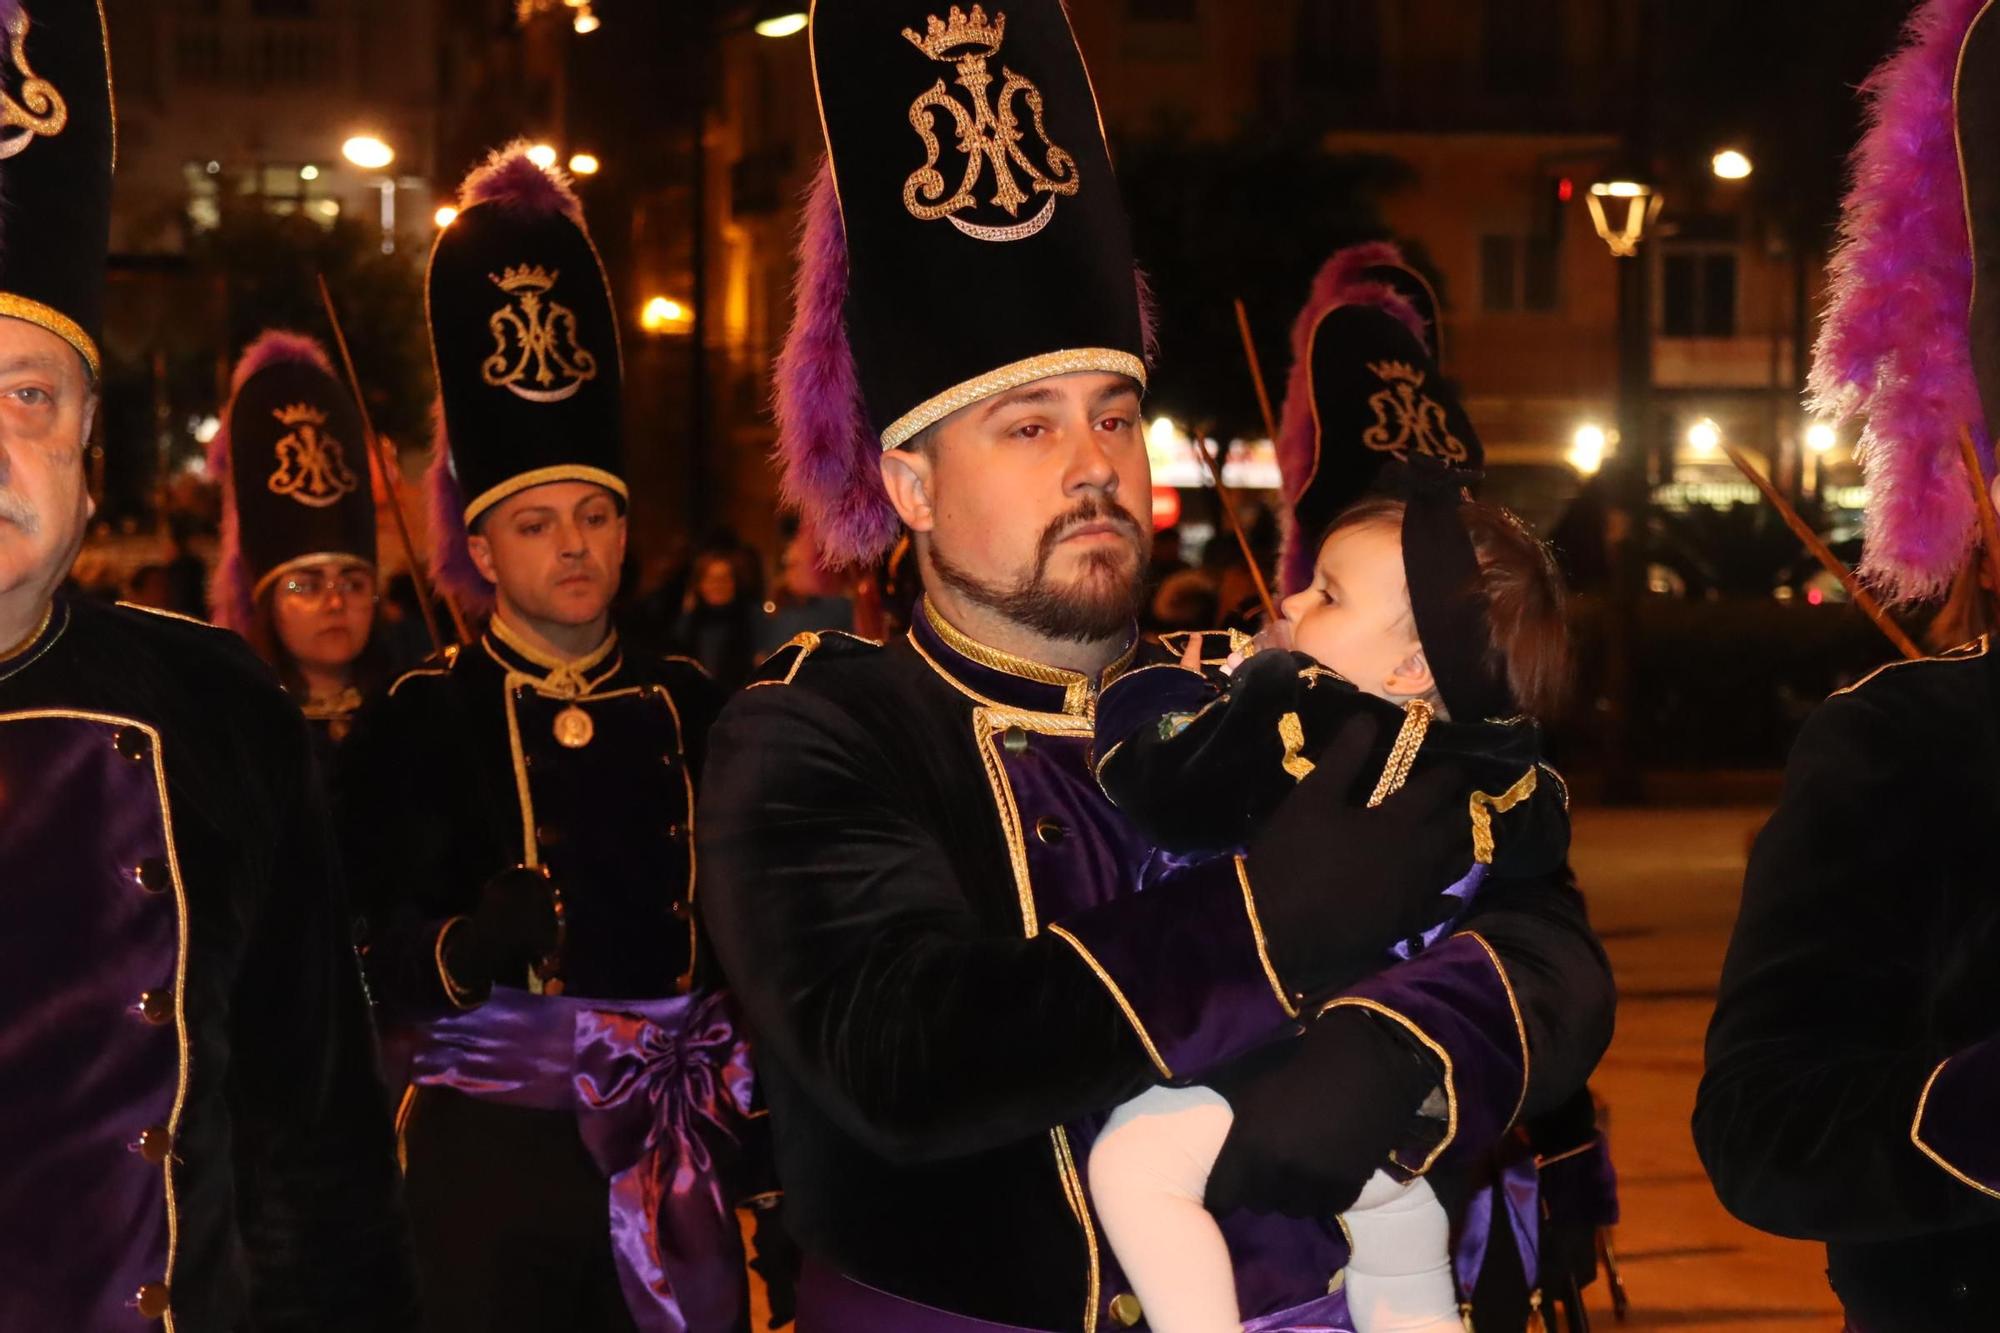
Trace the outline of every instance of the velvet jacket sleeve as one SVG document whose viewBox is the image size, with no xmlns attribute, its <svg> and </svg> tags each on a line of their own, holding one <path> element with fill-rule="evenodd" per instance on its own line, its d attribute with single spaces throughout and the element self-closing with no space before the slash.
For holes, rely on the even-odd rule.
<svg viewBox="0 0 2000 1333">
<path fill-rule="evenodd" d="M 1616 997 L 1608 961 L 1592 929 L 1569 871 L 1554 874 L 1514 879 L 1491 878 L 1457 932 L 1420 955 L 1395 964 L 1345 990 L 1321 1009 L 1360 1008 L 1393 1025 L 1409 1043 L 1427 1054 L 1438 1072 L 1449 1114 L 1441 1133 L 1426 1131 L 1430 1149 L 1420 1168 L 1475 1159 L 1492 1148 L 1517 1121 L 1558 1105 L 1581 1089 L 1610 1042 Z"/>
<path fill-rule="evenodd" d="M 449 730 L 448 680 L 441 674 L 410 676 L 363 712 L 342 750 L 341 843 L 358 914 L 368 981 L 374 1000 L 387 1018 L 397 1021 L 432 1017 L 456 1007 L 441 970 L 440 936 L 457 914 L 470 908 L 479 879 L 468 863 L 467 824 L 482 830 L 490 812 L 474 815 L 462 807 L 480 794 L 461 790 L 464 778 L 442 774 L 437 759 L 461 743 Z"/>
<path fill-rule="evenodd" d="M 1832 698 L 1807 722 L 1790 759 L 1782 801 L 1755 844 L 1721 981 L 1693 1123 L 1696 1144 L 1723 1204 L 1748 1224 L 1782 1235 L 1832 1241 L 1885 1241 L 2000 1219 L 1991 1117 L 2000 1100 L 1993 1034 L 1940 1035 L 1932 1005 L 1932 952 L 1947 921 L 1954 882 L 1986 892 L 1991 870 L 1976 852 L 1967 874 L 1968 837 L 1985 819 L 1965 802 L 1972 783 L 1939 771 L 1955 752 L 1992 753 L 1942 729 L 1905 691 L 1872 688 Z M 1985 828 L 1969 841 L 1991 847 Z"/>
<path fill-rule="evenodd" d="M 1099 704 L 1095 747 L 1097 776 L 1107 794 L 1155 844 L 1178 852 L 1211 851 L 1240 846 L 1252 837 L 1260 820 L 1281 802 L 1313 766 L 1309 758 L 1324 749 L 1339 722 L 1359 712 L 1354 689 L 1300 654 L 1269 651 L 1248 658 L 1223 689 L 1206 677 L 1176 666 L 1153 666 L 1129 673 L 1107 687 Z"/>
<path fill-rule="evenodd" d="M 1251 953 L 1226 981 L 1212 980 L 1214 952 L 1192 959 L 1170 1001 L 1136 997 L 1131 1019 L 1079 947 L 1052 928 L 1030 938 L 1010 938 L 976 913 L 941 834 L 913 816 L 910 783 L 875 737 L 846 710 L 805 687 L 746 690 L 724 711 L 712 734 L 699 823 L 704 916 L 734 993 L 760 1036 L 807 1085 L 830 1118 L 881 1157 L 908 1162 L 956 1157 L 1011 1142 L 1123 1100 L 1162 1074 L 1158 1057 L 1178 1058 L 1172 1025 L 1184 1022 L 1212 1046 L 1211 1011 L 1230 1007 L 1236 996 L 1209 992 L 1253 987 L 1261 1038 L 1287 1023 Z M 1115 919 L 1129 912 L 1137 932 L 1150 931 L 1165 913 L 1188 923 L 1179 944 L 1213 933 L 1195 920 L 1206 911 L 1235 912 L 1248 951 L 1249 934 L 1232 861 L 1224 859 L 1207 882 L 1158 888 L 1093 909 L 1095 940 L 1119 937 Z"/>
<path fill-rule="evenodd" d="M 414 1329 L 415 1297 L 386 1097 L 378 1075 L 368 1011 L 350 938 L 350 923 L 330 829 L 303 726 L 293 714 L 287 744 L 275 852 L 235 989 L 231 1100 L 235 1129 L 238 1200 L 257 1328 L 277 1331 Z"/>
</svg>

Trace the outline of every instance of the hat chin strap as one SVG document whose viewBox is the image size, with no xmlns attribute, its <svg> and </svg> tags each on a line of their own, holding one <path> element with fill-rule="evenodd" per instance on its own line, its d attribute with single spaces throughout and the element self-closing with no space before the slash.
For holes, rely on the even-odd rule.
<svg viewBox="0 0 2000 1333">
<path fill-rule="evenodd" d="M 1489 663 L 1491 629 L 1477 555 L 1461 514 L 1468 484 L 1478 480 L 1478 473 L 1426 463 L 1403 463 L 1398 468 L 1405 506 L 1401 538 L 1407 585 L 1416 628 L 1444 707 L 1455 722 L 1474 722 L 1504 717 L 1516 711 L 1508 688 Z"/>
</svg>

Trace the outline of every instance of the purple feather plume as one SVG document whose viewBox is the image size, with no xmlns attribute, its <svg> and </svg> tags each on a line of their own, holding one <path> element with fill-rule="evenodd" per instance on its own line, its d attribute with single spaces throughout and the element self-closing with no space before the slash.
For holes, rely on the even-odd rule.
<svg viewBox="0 0 2000 1333">
<path fill-rule="evenodd" d="M 782 502 L 799 513 L 826 569 L 865 566 L 891 550 L 903 530 L 880 477 L 881 437 L 871 426 L 844 320 L 850 270 L 838 197 L 830 169 L 823 162 L 808 193 L 797 251 L 793 320 L 776 363 L 774 403 Z M 1150 366 L 1157 354 L 1157 305 L 1145 274 L 1135 267 L 1134 275 L 1145 359 Z"/>
<path fill-rule="evenodd" d="M 1275 445 L 1286 503 L 1279 569 L 1280 585 L 1285 596 L 1310 584 L 1317 551 L 1309 546 L 1313 534 L 1298 534 L 1291 508 L 1311 474 L 1317 454 L 1310 390 L 1310 364 L 1307 353 L 1313 330 L 1328 312 L 1342 306 L 1358 304 L 1375 305 L 1399 319 L 1426 345 L 1430 336 L 1422 317 L 1409 301 L 1386 283 L 1362 280 L 1361 274 L 1374 266 L 1407 264 L 1397 246 L 1385 241 L 1350 246 L 1331 255 L 1315 278 L 1306 303 L 1294 323 L 1291 334 L 1292 364 Z"/>
<path fill-rule="evenodd" d="M 1954 90 L 1960 47 L 1984 0 L 1926 0 L 1906 26 L 1903 46 L 1863 84 L 1867 126 L 1851 160 L 1851 182 L 1829 271 L 1829 296 L 1808 387 L 1810 408 L 1841 420 L 1866 417 L 1857 453 L 1870 491 L 1862 573 L 1897 601 L 1929 597 L 1945 591 L 1970 547 L 1978 522 L 1957 447 L 1960 428 L 1969 427 L 1982 454 L 1991 458 L 1967 333 L 1973 274 L 1956 145 Z"/>
<path fill-rule="evenodd" d="M 540 168 L 527 155 L 531 146 L 527 139 L 518 139 L 490 153 L 486 160 L 467 175 L 459 188 L 458 205 L 461 209 L 489 203 L 527 214 L 562 213 L 581 228 L 585 225 L 581 206 L 568 177 L 559 167 Z"/>
<path fill-rule="evenodd" d="M 273 329 L 262 332 L 246 347 L 232 371 L 228 401 L 219 415 L 220 427 L 206 450 L 209 473 L 222 488 L 224 503 L 217 561 L 210 574 L 208 590 L 212 622 L 246 637 L 254 620 L 254 573 L 246 567 L 242 552 L 238 517 L 233 494 L 232 449 L 230 423 L 237 394 L 252 376 L 275 365 L 297 362 L 309 364 L 331 376 L 332 365 L 324 348 L 313 338 L 293 332 Z"/>
<path fill-rule="evenodd" d="M 775 367 L 776 448 L 784 503 L 799 510 L 811 528 L 825 564 L 832 568 L 866 565 L 893 547 L 902 527 L 881 480 L 879 435 L 871 428 L 845 326 L 844 308 L 848 287 L 848 263 L 838 199 L 830 170 L 822 164 L 806 202 L 798 250 L 794 319 Z"/>
<path fill-rule="evenodd" d="M 466 498 L 450 463 L 449 439 L 440 398 L 433 405 L 433 440 L 430 460 L 424 476 L 425 510 L 431 538 L 428 573 L 436 591 L 451 596 L 469 623 L 475 623 L 491 613 L 495 588 L 481 575 L 470 555 L 465 520 Z"/>
</svg>

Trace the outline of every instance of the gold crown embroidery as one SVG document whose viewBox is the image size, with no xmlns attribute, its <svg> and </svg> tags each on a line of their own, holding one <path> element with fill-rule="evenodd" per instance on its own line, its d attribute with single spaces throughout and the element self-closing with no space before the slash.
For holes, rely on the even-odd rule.
<svg viewBox="0 0 2000 1333">
<path fill-rule="evenodd" d="M 266 485 L 274 494 L 285 495 L 314 508 L 328 507 L 356 489 L 359 482 L 346 465 L 340 442 L 321 431 L 327 419 L 325 412 L 305 402 L 281 406 L 271 413 L 279 423 L 292 428 L 273 446 L 277 464 Z"/>
<path fill-rule="evenodd" d="M 67 124 L 67 104 L 52 83 L 37 76 L 28 64 L 25 48 L 31 20 L 23 9 L 6 24 L 9 56 L 21 79 L 18 96 L 10 96 L 0 90 L 0 160 L 22 152 L 36 136 L 52 137 L 61 133 Z"/>
<path fill-rule="evenodd" d="M 526 401 L 549 404 L 569 398 L 598 373 L 597 359 L 578 340 L 578 324 L 573 310 L 546 297 L 559 278 L 560 271 L 526 264 L 506 268 L 489 279 L 513 299 L 489 316 L 489 328 L 496 345 L 481 367 L 483 381 L 489 386 L 502 387 Z"/>
<path fill-rule="evenodd" d="M 981 5 L 974 4 L 969 15 L 954 4 L 946 21 L 930 15 L 925 33 L 903 28 L 903 36 L 931 59 L 956 66 L 956 84 L 965 91 L 969 105 L 950 94 L 942 77 L 911 104 L 908 118 L 926 148 L 926 163 L 907 178 L 902 199 L 909 212 L 923 222 L 945 218 L 959 231 L 976 239 L 1004 243 L 1028 238 L 1043 230 L 1052 218 L 1058 196 L 1076 195 L 1080 184 L 1075 160 L 1047 136 L 1042 94 L 1032 82 L 1004 65 L 998 99 L 988 96 L 993 79 L 987 63 L 1004 42 L 1006 17 L 997 10 L 990 21 Z M 993 227 L 958 216 L 980 206 L 975 193 L 989 166 L 995 183 L 989 203 L 1014 219 L 1036 194 L 1047 196 L 1039 211 L 1024 221 Z M 965 156 L 964 172 L 954 192 L 939 167 L 943 147 L 936 131 L 938 111 L 948 112 L 956 126 L 958 151 Z M 1016 111 L 1017 98 L 1028 107 L 1035 135 L 1044 147 L 1043 166 L 1038 166 L 1023 146 L 1025 136 Z M 1016 170 L 1028 185 L 1024 192 Z"/>
<path fill-rule="evenodd" d="M 1410 452 L 1456 464 L 1468 460 L 1468 448 L 1451 433 L 1445 408 L 1421 390 L 1427 376 L 1413 365 L 1399 361 L 1369 362 L 1366 367 L 1387 385 L 1368 399 L 1377 421 L 1363 433 L 1362 441 L 1369 449 L 1392 454 L 1406 462 Z"/>
</svg>

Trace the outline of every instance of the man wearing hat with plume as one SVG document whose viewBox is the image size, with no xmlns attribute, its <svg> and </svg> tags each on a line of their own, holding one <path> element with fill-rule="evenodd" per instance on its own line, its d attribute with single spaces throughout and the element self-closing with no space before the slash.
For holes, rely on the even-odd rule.
<svg viewBox="0 0 2000 1333">
<path fill-rule="evenodd" d="M 1782 801 L 1754 848 L 1708 1040 L 1694 1138 L 1722 1202 L 1757 1228 L 1827 1243 L 1829 1278 L 1855 1330 L 1943 1333 L 2000 1326 L 2000 985 L 2000 901 L 1993 892 L 1992 833 L 2000 819 L 2000 663 L 1985 636 L 1934 659 L 1895 663 L 1832 696 L 1808 721 L 1791 754 Z M 1926 0 L 1911 17 L 1904 46 L 1865 85 L 1870 123 L 1856 151 L 1811 387 L 1822 410 L 1867 418 L 1860 453 L 1870 492 L 1863 574 L 1903 601 L 1935 596 L 1959 578 L 1978 586 L 1978 509 L 1995 498 L 1960 461 L 1965 436 L 1989 469 L 2000 399 L 2000 16 L 1986 0 Z"/>
<path fill-rule="evenodd" d="M 416 1029 L 400 1131 L 426 1311 L 437 1329 L 732 1330 L 746 1317 L 745 1275 L 730 1183 L 752 1127 L 750 1073 L 724 996 L 715 989 L 694 922 L 693 790 L 714 700 L 698 666 L 627 650 L 609 622 L 627 535 L 618 318 L 576 195 L 515 143 L 470 173 L 430 259 L 426 298 L 440 394 L 431 478 L 435 572 L 462 604 L 492 613 L 479 639 L 400 679 L 358 725 L 344 756 L 352 875 L 368 915 L 365 962 L 384 1017 Z"/>
<path fill-rule="evenodd" d="M 1466 818 L 1421 780 L 1372 811 L 1346 808 L 1375 736 L 1341 736 L 1248 853 L 1186 865 L 1152 850 L 1094 782 L 1088 756 L 1097 695 L 1109 678 L 1172 661 L 1138 642 L 1134 622 L 1150 488 L 1140 415 L 1148 343 L 1129 239 L 1088 76 L 1060 0 L 930 8 L 910 0 L 819 0 L 810 37 L 829 156 L 805 217 L 796 317 L 778 373 L 786 491 L 833 560 L 864 564 L 911 530 L 925 588 L 908 635 L 887 648 L 836 634 L 804 635 L 774 657 L 717 722 L 702 807 L 703 916 L 756 1034 L 790 1225 L 808 1256 L 799 1297 L 801 1327 L 821 1331 L 1129 1328 L 1145 1318 L 1102 1240 L 1080 1170 L 1105 1113 L 1151 1083 L 1198 1077 L 1293 1027 L 1303 1005 L 1350 993 L 1269 1076 L 1335 1068 L 1331 1102 L 1242 1113 L 1228 1173 L 1211 1181 L 1250 1330 L 1344 1329 L 1343 1244 L 1333 1219 L 1390 1151 L 1422 1131 L 1421 1103 L 1444 1085 L 1466 1141 L 1498 1133 L 1531 1082 L 1579 1080 L 1601 1047 L 1609 981 L 1572 893 L 1548 882 L 1493 887 L 1475 917 L 1494 950 L 1468 938 L 1371 977 L 1391 924 L 1326 902 L 1321 839 L 1341 841 L 1354 902 L 1452 882 L 1471 838 L 1413 838 L 1418 824 Z"/>
<path fill-rule="evenodd" d="M 222 552 L 209 582 L 214 621 L 243 635 L 299 703 L 311 725 L 322 774 L 328 776 L 365 694 L 385 686 L 382 648 L 373 635 L 377 599 L 376 514 L 360 414 L 319 343 L 303 334 L 267 329 L 246 348 L 232 375 L 232 393 L 209 451 L 210 470 L 223 484 Z"/>
<path fill-rule="evenodd" d="M 82 461 L 96 411 L 114 131 L 102 12 L 92 0 L 0 2 L 0 348 L 0 879 L 13 910 L 0 942 L 0 1111 L 13 1149 L 0 1188 L 0 1322 L 7 1330 L 231 1329 L 382 1330 L 414 1328 L 416 1308 L 385 1107 L 310 739 L 299 713 L 237 636 L 191 621 L 69 596 L 60 591 L 90 515 Z"/>
</svg>

